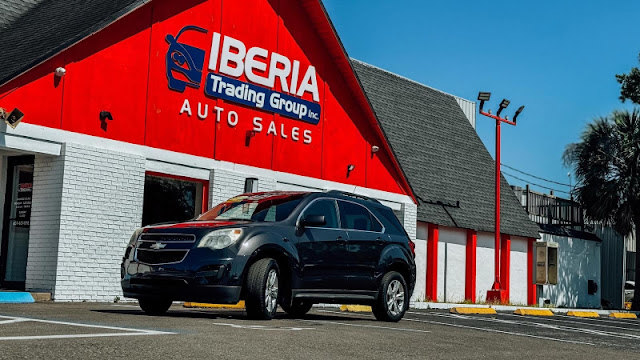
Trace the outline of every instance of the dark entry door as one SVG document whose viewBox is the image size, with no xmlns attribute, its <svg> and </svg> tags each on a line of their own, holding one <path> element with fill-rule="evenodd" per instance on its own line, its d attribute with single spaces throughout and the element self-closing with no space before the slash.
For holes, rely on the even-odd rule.
<svg viewBox="0 0 640 360">
<path fill-rule="evenodd" d="M 2 241 L 0 251 L 0 281 L 2 288 L 23 290 L 25 286 L 27 257 L 28 252 L 30 221 L 32 201 L 33 173 L 33 156 L 26 156 L 22 157 L 8 157 L 7 184 L 4 205 L 2 235 Z"/>
</svg>

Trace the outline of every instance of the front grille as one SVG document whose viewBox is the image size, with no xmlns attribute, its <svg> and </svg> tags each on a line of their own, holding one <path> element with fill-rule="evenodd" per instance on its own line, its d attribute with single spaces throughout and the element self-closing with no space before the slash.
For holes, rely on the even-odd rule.
<svg viewBox="0 0 640 360">
<path fill-rule="evenodd" d="M 142 233 L 137 241 L 166 242 L 195 242 L 195 235 L 191 234 L 174 234 L 152 233 Z"/>
<path fill-rule="evenodd" d="M 151 278 L 131 278 L 130 283 L 133 285 L 142 285 L 164 287 L 162 288 L 171 287 L 183 287 L 188 285 L 187 281 L 182 279 L 173 279 Z"/>
<path fill-rule="evenodd" d="M 180 263 L 186 256 L 189 250 L 157 250 L 137 249 L 136 257 L 139 262 L 145 263 L 150 265 L 154 265 L 174 263 Z"/>
</svg>

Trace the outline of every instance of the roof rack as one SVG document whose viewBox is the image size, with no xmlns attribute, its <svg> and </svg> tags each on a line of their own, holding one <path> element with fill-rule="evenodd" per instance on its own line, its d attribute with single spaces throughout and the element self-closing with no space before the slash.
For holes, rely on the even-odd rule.
<svg viewBox="0 0 640 360">
<path fill-rule="evenodd" d="M 372 202 L 380 203 L 377 199 L 353 193 L 337 190 L 331 190 L 327 191 L 327 194 L 340 195 L 346 196 L 363 200 L 374 201 Z"/>
</svg>

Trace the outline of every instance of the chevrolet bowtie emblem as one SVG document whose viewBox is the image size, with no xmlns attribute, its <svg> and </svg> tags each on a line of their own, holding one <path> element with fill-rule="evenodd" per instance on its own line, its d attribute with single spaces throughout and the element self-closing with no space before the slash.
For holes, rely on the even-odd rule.
<svg viewBox="0 0 640 360">
<path fill-rule="evenodd" d="M 153 249 L 157 250 L 162 249 L 166 247 L 166 244 L 160 243 L 161 242 L 156 242 L 149 247 L 152 249 Z"/>
</svg>

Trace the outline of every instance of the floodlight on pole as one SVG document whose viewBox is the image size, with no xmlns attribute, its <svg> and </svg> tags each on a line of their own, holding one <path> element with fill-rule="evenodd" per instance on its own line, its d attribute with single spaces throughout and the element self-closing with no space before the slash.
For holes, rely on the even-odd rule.
<svg viewBox="0 0 640 360">
<path fill-rule="evenodd" d="M 509 121 L 508 117 L 500 117 L 501 112 L 509 106 L 510 101 L 504 98 L 499 106 L 496 115 L 491 114 L 490 110 L 484 112 L 484 102 L 489 101 L 491 93 L 487 92 L 480 92 L 478 96 L 480 103 L 479 111 L 481 115 L 492 118 L 496 121 L 496 137 L 495 182 L 495 248 L 494 267 L 495 279 L 491 290 L 488 291 L 486 300 L 490 302 L 495 301 L 502 303 L 508 303 L 508 291 L 501 286 L 500 259 L 500 243 L 501 239 L 500 228 L 500 184 L 501 180 L 500 163 L 500 154 L 501 148 L 500 141 L 501 137 L 500 126 L 502 122 L 515 126 L 517 118 L 524 108 L 524 106 L 519 107 L 513 116 L 513 121 Z"/>
</svg>

